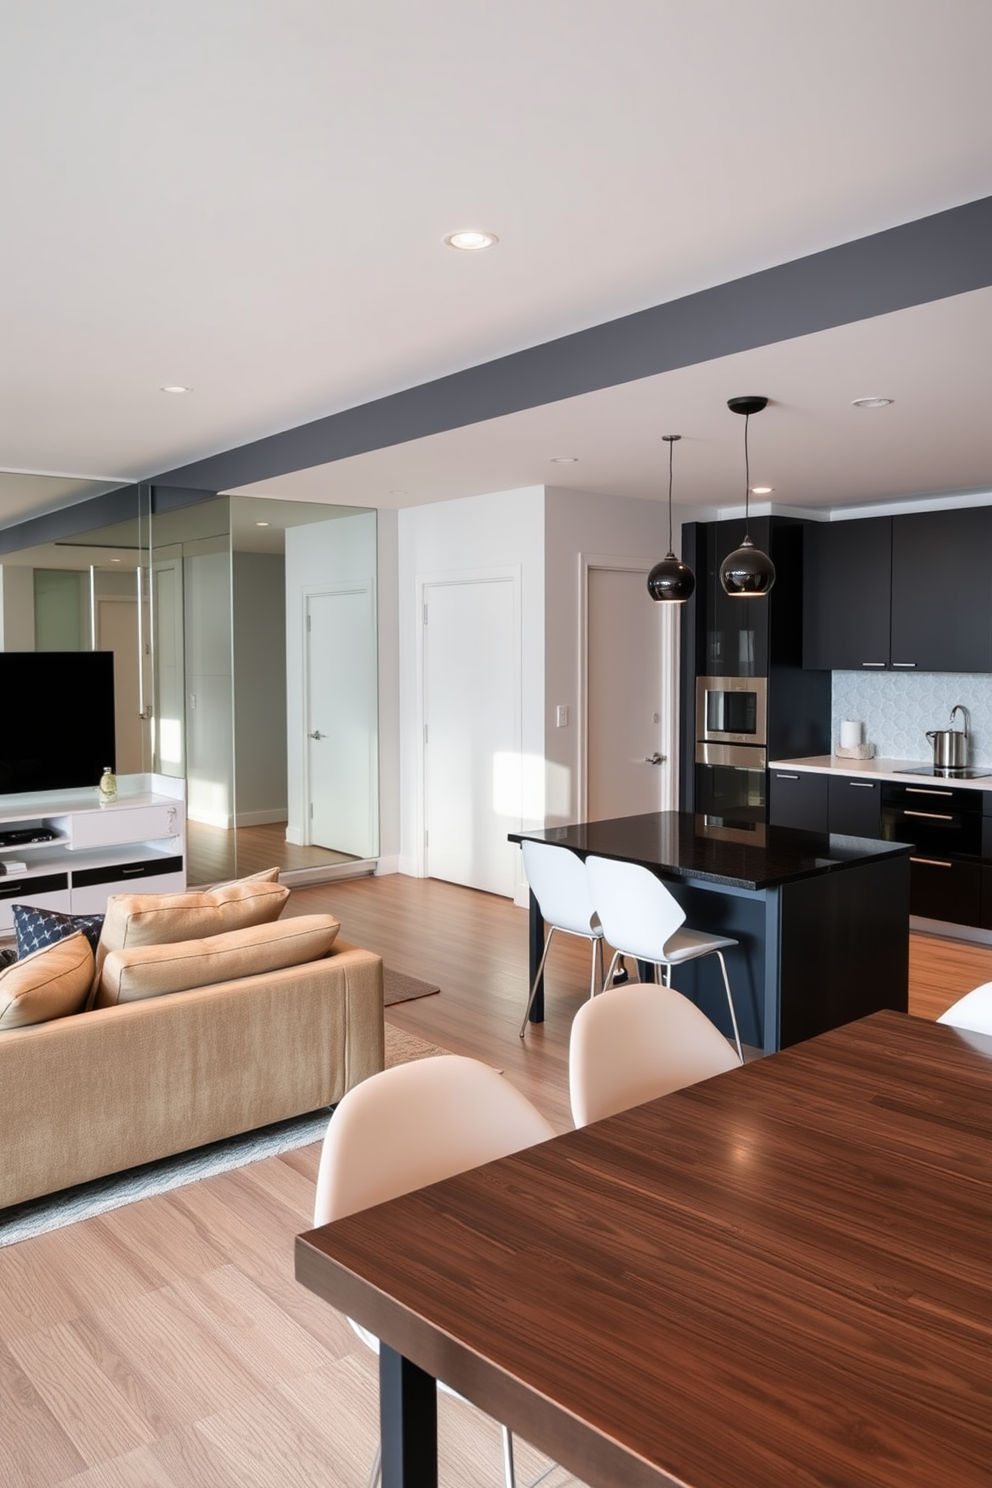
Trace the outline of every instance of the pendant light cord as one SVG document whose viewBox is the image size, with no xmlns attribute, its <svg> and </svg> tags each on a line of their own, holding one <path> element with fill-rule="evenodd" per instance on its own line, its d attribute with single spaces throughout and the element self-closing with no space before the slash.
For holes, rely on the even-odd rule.
<svg viewBox="0 0 992 1488">
<path fill-rule="evenodd" d="M 745 541 L 749 540 L 749 494 L 750 490 L 748 440 L 748 431 L 750 414 L 749 412 L 745 414 L 745 432 L 744 436 L 746 477 L 745 500 Z"/>
<path fill-rule="evenodd" d="M 669 438 L 669 481 L 668 504 L 668 515 L 669 537 L 668 551 L 669 555 L 673 555 L 673 535 L 672 512 L 673 466 L 673 457 L 674 441 Z"/>
</svg>

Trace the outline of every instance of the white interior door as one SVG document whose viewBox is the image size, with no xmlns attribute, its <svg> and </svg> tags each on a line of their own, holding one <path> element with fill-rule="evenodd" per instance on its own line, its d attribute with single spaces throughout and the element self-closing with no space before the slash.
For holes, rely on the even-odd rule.
<svg viewBox="0 0 992 1488">
<path fill-rule="evenodd" d="M 309 843 L 364 859 L 378 855 L 377 680 L 375 633 L 374 588 L 370 583 L 306 596 L 307 779 L 309 799 Z"/>
<path fill-rule="evenodd" d="M 507 833 L 520 825 L 520 674 L 516 590 L 512 578 L 425 584 L 424 595 L 425 855 L 427 875 L 509 897 L 514 895 L 518 849 L 507 842 Z"/>
<path fill-rule="evenodd" d="M 670 653 L 670 637 L 666 635 L 665 606 L 652 602 L 646 591 L 647 570 L 588 565 L 587 572 L 586 781 L 587 819 L 598 820 L 674 808 L 675 680 L 666 661 Z"/>
</svg>

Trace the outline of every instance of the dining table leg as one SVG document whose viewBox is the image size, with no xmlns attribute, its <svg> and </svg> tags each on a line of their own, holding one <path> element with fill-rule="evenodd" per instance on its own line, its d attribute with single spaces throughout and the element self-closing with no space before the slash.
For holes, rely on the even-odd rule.
<svg viewBox="0 0 992 1488">
<path fill-rule="evenodd" d="M 437 1444 L 437 1386 L 434 1378 L 387 1345 L 380 1343 L 379 1358 L 382 1488 L 438 1488 Z"/>
</svg>

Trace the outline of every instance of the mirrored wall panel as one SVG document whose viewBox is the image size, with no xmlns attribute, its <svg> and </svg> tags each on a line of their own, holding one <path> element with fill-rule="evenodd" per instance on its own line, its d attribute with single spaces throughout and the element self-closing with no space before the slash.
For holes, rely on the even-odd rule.
<svg viewBox="0 0 992 1488">
<path fill-rule="evenodd" d="M 137 491 L 133 519 L 0 556 L 0 650 L 110 650 L 114 656 L 116 753 L 117 774 L 158 773 L 186 780 L 188 883 L 207 884 L 277 866 L 285 874 L 311 876 L 376 859 L 379 850 L 378 788 L 376 512 L 250 496 L 218 497 L 148 517 L 148 488 Z"/>
</svg>

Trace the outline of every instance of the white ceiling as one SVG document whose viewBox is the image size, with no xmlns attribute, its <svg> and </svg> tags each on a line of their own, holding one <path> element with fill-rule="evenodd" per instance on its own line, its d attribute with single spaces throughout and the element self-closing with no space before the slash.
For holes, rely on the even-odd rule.
<svg viewBox="0 0 992 1488">
<path fill-rule="evenodd" d="M 0 469 L 117 481 L 139 479 L 386 394 L 785 261 L 992 194 L 991 4 L 977 0 L 836 0 L 829 7 L 774 0 L 500 0 L 366 0 L 177 0 L 158 8 L 117 0 L 51 0 L 32 6 L 6 3 L 3 20 L 0 282 Z M 266 493 L 390 507 L 540 482 L 651 497 L 666 492 L 664 432 L 677 432 L 676 501 L 731 507 L 742 498 L 741 421 L 726 413 L 726 397 L 759 391 L 773 404 L 751 428 L 752 475 L 781 507 L 832 507 L 922 494 L 992 490 L 992 439 L 987 418 L 992 292 L 982 290 L 266 482 Z M 0 478 L 0 524 L 73 498 L 62 487 Z M 465 225 L 493 229 L 501 242 L 485 255 L 456 255 L 442 245 L 443 234 Z M 851 410 L 852 398 L 880 392 L 897 400 L 879 413 Z M 172 382 L 193 386 L 184 397 L 158 391 Z"/>
</svg>

